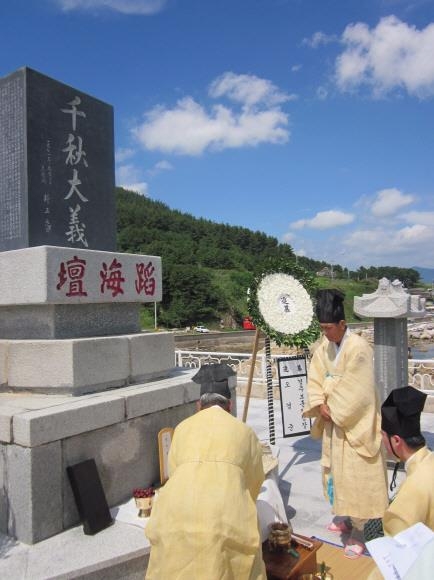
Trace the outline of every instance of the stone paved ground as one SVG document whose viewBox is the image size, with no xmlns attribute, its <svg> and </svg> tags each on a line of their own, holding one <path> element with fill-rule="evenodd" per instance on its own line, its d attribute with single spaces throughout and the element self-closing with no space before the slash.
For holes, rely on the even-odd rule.
<svg viewBox="0 0 434 580">
<path fill-rule="evenodd" d="M 33 580 L 86 578 L 92 580 L 142 580 L 149 548 L 142 529 L 131 525 L 118 522 L 95 536 L 84 536 L 81 525 L 30 547 L 0 534 L 0 578 L 10 580 Z M 330 509 L 322 494 L 320 471 L 320 445 L 307 435 L 283 439 L 280 415 L 280 401 L 275 401 L 274 408 L 276 427 L 276 443 L 280 451 L 279 460 L 279 485 L 288 517 L 291 521 L 295 532 L 308 536 L 314 536 L 342 546 L 344 538 L 326 531 L 326 526 L 331 518 Z M 269 441 L 267 399 L 251 398 L 247 422 L 255 431 L 261 440 Z M 434 449 L 434 413 L 423 413 L 422 418 L 422 429 L 430 447 Z M 238 417 L 243 415 L 244 397 L 238 397 Z"/>
<path fill-rule="evenodd" d="M 311 439 L 308 435 L 289 438 L 283 438 L 282 433 L 280 402 L 276 400 L 274 404 L 276 443 L 280 451 L 279 460 L 279 485 L 288 517 L 291 521 L 294 531 L 309 536 L 314 536 L 341 545 L 345 539 L 336 534 L 330 532 L 325 528 L 331 519 L 330 507 L 323 497 L 320 472 L 320 443 Z M 268 408 L 266 399 L 254 399 L 250 401 L 247 422 L 255 431 L 262 441 L 269 441 L 268 424 Z M 424 435 L 430 448 L 434 450 L 434 413 L 423 413 L 421 422 Z M 237 403 L 238 417 L 242 416 L 244 405 L 244 398 L 238 397 Z M 400 472 L 398 481 L 405 475 Z M 389 482 L 391 477 L 391 470 L 389 470 Z"/>
</svg>

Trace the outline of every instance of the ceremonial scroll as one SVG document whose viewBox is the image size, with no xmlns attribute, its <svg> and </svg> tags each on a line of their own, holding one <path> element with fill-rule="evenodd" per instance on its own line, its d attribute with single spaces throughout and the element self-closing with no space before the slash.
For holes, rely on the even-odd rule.
<svg viewBox="0 0 434 580">
<path fill-rule="evenodd" d="M 278 359 L 278 368 L 281 408 L 282 412 L 283 436 L 288 437 L 301 435 L 310 433 L 310 419 L 303 418 L 302 414 L 307 396 L 306 386 L 307 380 L 307 375 L 306 358 L 302 355 L 293 356 Z"/>
</svg>

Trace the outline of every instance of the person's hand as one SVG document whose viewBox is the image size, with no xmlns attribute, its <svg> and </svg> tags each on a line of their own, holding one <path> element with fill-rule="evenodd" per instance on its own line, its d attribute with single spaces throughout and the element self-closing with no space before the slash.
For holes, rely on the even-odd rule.
<svg viewBox="0 0 434 580">
<path fill-rule="evenodd" d="M 319 410 L 321 417 L 326 421 L 331 421 L 331 413 L 330 409 L 327 404 L 323 403 L 325 404 L 321 404 Z"/>
</svg>

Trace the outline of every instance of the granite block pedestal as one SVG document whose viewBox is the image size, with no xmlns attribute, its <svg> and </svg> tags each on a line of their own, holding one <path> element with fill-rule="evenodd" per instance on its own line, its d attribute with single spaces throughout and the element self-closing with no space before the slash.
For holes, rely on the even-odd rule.
<svg viewBox="0 0 434 580">
<path fill-rule="evenodd" d="M 139 326 L 138 313 L 140 303 L 161 300 L 161 261 L 159 257 L 72 248 L 41 246 L 0 253 L 0 267 L 5 274 L 0 283 L 0 532 L 27 544 L 34 544 L 61 533 L 80 522 L 66 470 L 68 466 L 89 459 L 95 460 L 109 506 L 117 505 L 131 497 L 133 488 L 159 483 L 158 431 L 164 427 L 173 427 L 194 412 L 200 387 L 190 379 L 196 371 L 176 369 L 174 338 L 171 332 L 142 333 Z"/>
<path fill-rule="evenodd" d="M 12 393 L 0 393 L 0 456 L 2 478 L 0 490 L 0 531 L 25 543 L 32 544 L 59 533 L 80 522 L 66 471 L 68 466 L 90 458 L 95 459 L 109 506 L 115 506 L 130 498 L 134 488 L 159 483 L 159 467 L 157 435 L 162 427 L 174 427 L 182 420 L 194 412 L 200 387 L 190 379 L 196 371 L 174 369 L 167 378 L 118 389 L 109 392 L 77 397 L 56 396 L 53 402 L 50 395 L 19 395 Z"/>
</svg>

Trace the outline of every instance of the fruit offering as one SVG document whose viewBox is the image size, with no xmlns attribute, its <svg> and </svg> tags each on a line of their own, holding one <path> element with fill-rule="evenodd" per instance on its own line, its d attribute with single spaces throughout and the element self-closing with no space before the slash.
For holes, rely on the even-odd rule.
<svg viewBox="0 0 434 580">
<path fill-rule="evenodd" d="M 151 486 L 150 487 L 144 488 L 137 488 L 133 490 L 133 497 L 136 498 L 147 498 L 151 497 L 155 495 L 155 488 Z"/>
</svg>

